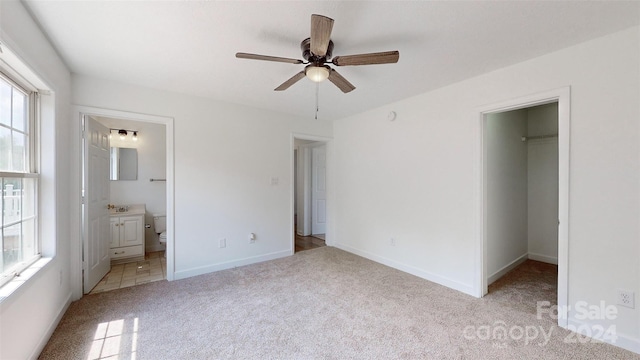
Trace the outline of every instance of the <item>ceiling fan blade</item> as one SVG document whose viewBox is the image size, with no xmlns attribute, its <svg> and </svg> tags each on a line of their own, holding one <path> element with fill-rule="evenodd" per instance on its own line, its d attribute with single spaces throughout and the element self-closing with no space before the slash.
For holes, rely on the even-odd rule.
<svg viewBox="0 0 640 360">
<path fill-rule="evenodd" d="M 332 60 L 332 63 L 337 66 L 369 65 L 378 64 L 397 63 L 399 56 L 399 51 L 388 51 L 385 52 L 362 54 L 355 55 L 337 56 Z"/>
<path fill-rule="evenodd" d="M 294 84 L 300 80 L 305 77 L 305 72 L 301 71 L 286 81 L 276 88 L 273 90 L 278 91 L 282 91 L 287 89 Z"/>
<path fill-rule="evenodd" d="M 324 57 L 326 54 L 330 39 L 334 20 L 330 18 L 321 15 L 313 14 L 311 17 L 311 26 L 310 49 L 313 54 L 317 56 Z"/>
<path fill-rule="evenodd" d="M 269 56 L 254 54 L 237 52 L 236 55 L 237 58 L 245 59 L 260 60 L 279 62 L 289 63 L 294 64 L 301 64 L 304 62 L 301 60 L 288 58 Z"/>
<path fill-rule="evenodd" d="M 347 93 L 355 89 L 355 86 L 354 86 L 347 80 L 336 71 L 333 69 L 331 69 L 328 79 L 330 81 L 339 88 L 342 92 Z"/>
</svg>

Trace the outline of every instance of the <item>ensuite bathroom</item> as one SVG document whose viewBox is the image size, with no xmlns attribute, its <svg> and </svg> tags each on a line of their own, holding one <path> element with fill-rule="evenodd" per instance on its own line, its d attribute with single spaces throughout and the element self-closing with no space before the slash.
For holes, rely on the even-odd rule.
<svg viewBox="0 0 640 360">
<path fill-rule="evenodd" d="M 166 279 L 166 215 L 167 211 L 166 190 L 166 132 L 165 125 L 150 122 L 92 116 L 85 119 L 85 131 L 88 121 L 94 121 L 105 127 L 109 134 L 109 178 L 108 182 L 109 194 L 107 208 L 109 213 L 110 265 L 108 273 L 93 287 L 84 291 L 89 294 L 112 290 Z M 92 172 L 93 166 L 84 166 Z"/>
</svg>

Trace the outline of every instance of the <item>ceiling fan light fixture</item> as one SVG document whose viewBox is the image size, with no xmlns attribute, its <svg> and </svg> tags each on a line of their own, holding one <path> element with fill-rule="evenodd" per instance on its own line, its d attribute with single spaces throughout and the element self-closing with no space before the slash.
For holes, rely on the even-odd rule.
<svg viewBox="0 0 640 360">
<path fill-rule="evenodd" d="M 317 66 L 311 65 L 306 67 L 305 74 L 311 81 L 316 82 L 321 82 L 325 80 L 329 77 L 330 72 L 330 68 L 327 66 Z"/>
</svg>

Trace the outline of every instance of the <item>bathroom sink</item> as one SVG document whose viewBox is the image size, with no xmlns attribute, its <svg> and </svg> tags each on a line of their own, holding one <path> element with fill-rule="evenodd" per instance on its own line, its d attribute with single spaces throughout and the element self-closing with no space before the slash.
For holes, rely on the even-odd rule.
<svg viewBox="0 0 640 360">
<path fill-rule="evenodd" d="M 136 215 L 145 214 L 145 204 L 120 205 L 116 205 L 108 204 L 110 215 L 115 216 L 132 216 Z"/>
</svg>

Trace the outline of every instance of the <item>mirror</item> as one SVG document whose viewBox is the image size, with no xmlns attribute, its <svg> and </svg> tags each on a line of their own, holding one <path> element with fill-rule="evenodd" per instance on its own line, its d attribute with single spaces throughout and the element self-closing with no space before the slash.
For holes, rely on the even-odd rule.
<svg viewBox="0 0 640 360">
<path fill-rule="evenodd" d="M 137 180 L 137 149 L 133 148 L 125 148 L 111 147 L 110 152 L 110 180 Z"/>
</svg>

